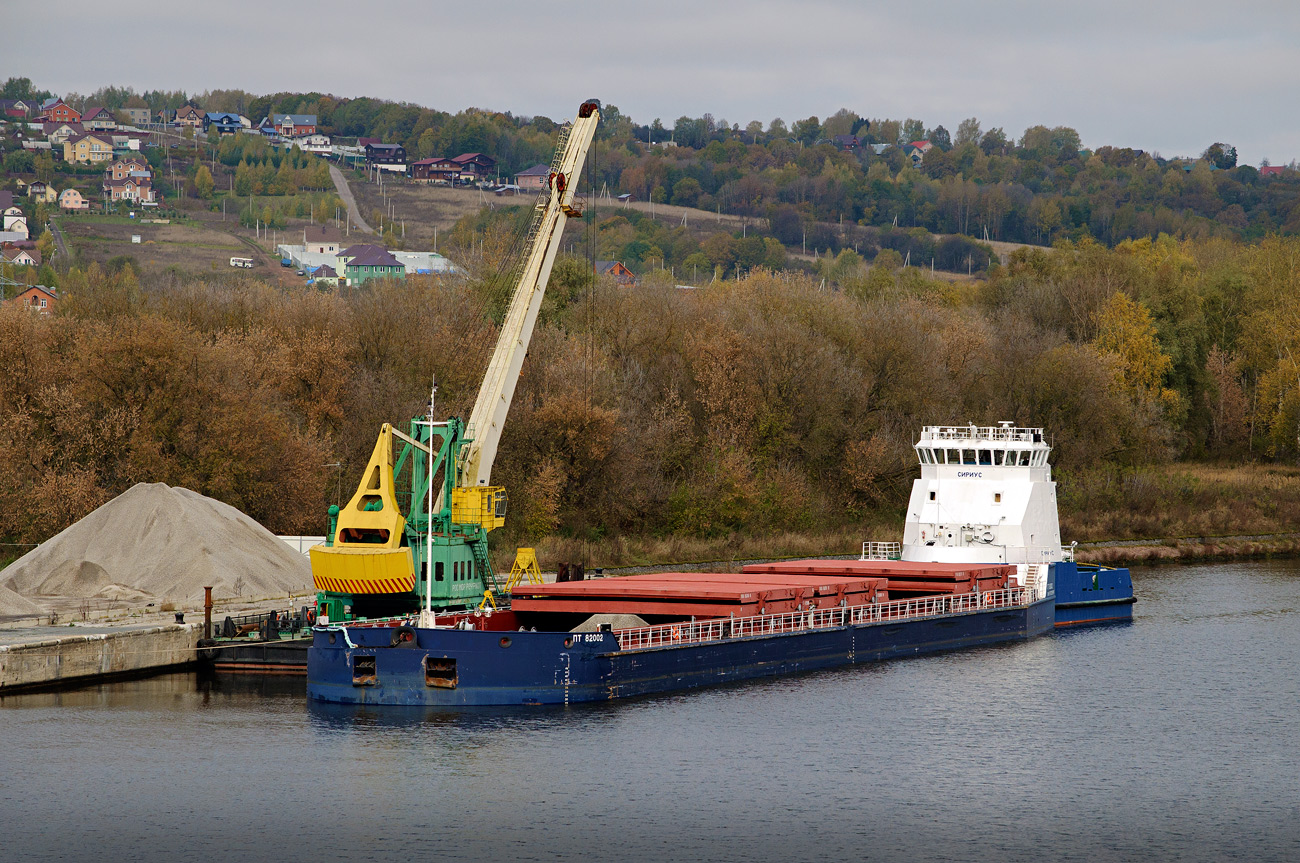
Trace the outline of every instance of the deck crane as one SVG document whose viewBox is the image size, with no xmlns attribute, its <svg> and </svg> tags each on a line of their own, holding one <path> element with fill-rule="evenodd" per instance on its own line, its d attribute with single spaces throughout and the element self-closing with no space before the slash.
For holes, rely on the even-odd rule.
<svg viewBox="0 0 1300 863">
<path fill-rule="evenodd" d="M 382 424 L 378 439 L 355 494 L 344 507 L 331 506 L 327 543 L 309 550 L 320 618 L 331 621 L 412 613 L 421 608 L 462 608 L 478 604 L 488 594 L 499 598 L 503 591 L 488 557 L 487 533 L 505 523 L 506 489 L 488 484 L 500 437 L 567 220 L 582 214 L 574 193 L 600 117 L 601 103 L 590 99 L 580 106 L 576 120 L 562 129 L 548 176 L 548 188 L 537 200 L 528 234 L 523 268 L 467 425 L 457 416 L 436 422 L 432 397 L 427 417 L 412 419 L 407 433 L 389 424 Z M 398 477 L 410 476 L 409 489 L 399 487 Z"/>
</svg>

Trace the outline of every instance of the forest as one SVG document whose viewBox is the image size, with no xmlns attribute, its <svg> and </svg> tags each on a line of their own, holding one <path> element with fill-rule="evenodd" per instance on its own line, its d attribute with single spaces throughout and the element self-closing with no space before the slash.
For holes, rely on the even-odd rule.
<svg viewBox="0 0 1300 863">
<path fill-rule="evenodd" d="M 501 549 L 557 537 L 616 546 L 630 537 L 726 538 L 782 534 L 856 536 L 873 525 L 896 527 L 916 465 L 910 445 L 921 425 L 1011 422 L 1048 428 L 1066 522 L 1096 536 L 1157 535 L 1177 512 L 1181 529 L 1209 533 L 1241 529 L 1248 514 L 1275 518 L 1277 502 L 1224 500 L 1194 478 L 1170 480 L 1169 465 L 1254 466 L 1292 478 L 1300 451 L 1300 240 L 1275 236 L 1256 242 L 1160 237 L 1105 246 L 1089 239 L 1015 253 L 983 281 L 953 285 L 892 259 L 852 263 L 839 290 L 809 276 L 755 267 L 740 277 L 685 291 L 652 274 L 634 289 L 591 280 L 581 258 L 562 258 L 555 269 L 492 476 L 511 493 L 511 524 L 493 543 Z M 464 276 L 375 283 L 344 293 L 278 290 L 254 279 L 164 273 L 141 280 L 132 267 L 73 269 L 64 276 L 59 314 L 43 318 L 6 305 L 0 320 L 0 538 L 14 543 L 43 540 L 137 481 L 165 481 L 225 500 L 281 533 L 320 533 L 327 505 L 348 497 L 382 421 L 401 422 L 425 412 L 430 381 L 438 380 L 438 413 L 467 415 L 493 344 L 502 304 L 493 261 Z"/>
</svg>

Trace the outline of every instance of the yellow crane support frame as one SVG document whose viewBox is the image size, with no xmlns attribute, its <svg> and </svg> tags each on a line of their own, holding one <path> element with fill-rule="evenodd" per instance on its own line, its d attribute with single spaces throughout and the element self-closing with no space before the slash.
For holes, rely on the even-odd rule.
<svg viewBox="0 0 1300 863">
<path fill-rule="evenodd" d="M 542 584 L 543 580 L 534 549 L 521 547 L 517 549 L 517 555 L 506 583 L 506 590 L 509 591 L 526 580 L 531 584 Z"/>
</svg>

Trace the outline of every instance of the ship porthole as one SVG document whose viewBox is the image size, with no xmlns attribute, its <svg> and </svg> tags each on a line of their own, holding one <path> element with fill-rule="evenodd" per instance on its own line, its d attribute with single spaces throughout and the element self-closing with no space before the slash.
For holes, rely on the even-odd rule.
<svg viewBox="0 0 1300 863">
<path fill-rule="evenodd" d="M 512 639 L 508 636 L 504 636 L 500 638 L 499 643 L 502 648 L 506 648 L 510 647 L 512 643 Z"/>
</svg>

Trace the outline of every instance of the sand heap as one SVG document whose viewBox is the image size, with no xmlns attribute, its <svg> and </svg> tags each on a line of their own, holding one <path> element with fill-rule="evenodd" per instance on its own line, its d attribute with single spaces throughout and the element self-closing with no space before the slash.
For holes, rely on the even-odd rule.
<svg viewBox="0 0 1300 863">
<path fill-rule="evenodd" d="M 257 598 L 309 591 L 312 587 L 309 560 L 236 508 L 191 491 L 158 483 L 141 483 L 126 491 L 0 571 L 0 588 L 7 587 L 25 597 L 70 597 L 141 601 L 158 600 L 202 601 L 204 585 L 214 586 L 214 596 Z"/>
<path fill-rule="evenodd" d="M 5 587 L 0 586 L 0 617 L 19 616 L 24 617 L 42 615 L 46 612 L 42 607 Z"/>
</svg>

